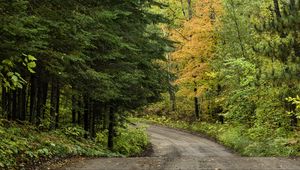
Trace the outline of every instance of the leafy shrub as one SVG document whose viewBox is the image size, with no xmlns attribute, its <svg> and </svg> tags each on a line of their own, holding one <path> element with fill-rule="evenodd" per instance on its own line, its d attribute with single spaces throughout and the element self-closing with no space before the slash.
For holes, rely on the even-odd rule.
<svg viewBox="0 0 300 170">
<path fill-rule="evenodd" d="M 97 143 L 99 143 L 103 146 L 107 146 L 107 141 L 108 143 L 107 138 L 108 134 L 108 130 L 105 130 L 96 134 L 96 139 L 95 139 Z"/>
<path fill-rule="evenodd" d="M 66 127 L 62 129 L 64 130 L 62 131 L 67 137 L 76 138 L 74 139 L 79 139 L 83 138 L 86 133 L 87 133 L 82 127 L 78 126 L 74 126 L 70 127 Z"/>
<path fill-rule="evenodd" d="M 114 140 L 115 144 L 114 149 L 115 151 L 128 156 L 137 154 L 141 152 L 149 144 L 149 140 L 145 130 L 145 127 L 129 127 L 126 129 L 122 128 L 118 128 L 118 132 L 117 136 Z"/>
<path fill-rule="evenodd" d="M 138 154 L 139 153 L 143 151 L 149 143 L 149 141 L 148 136 L 147 136 L 145 127 L 137 127 L 125 126 L 125 128 L 120 127 L 116 129 L 117 133 L 117 135 L 114 139 L 114 151 L 123 155 L 129 156 Z M 105 130 L 96 134 L 96 142 L 103 146 L 107 146 L 107 138 L 108 132 L 109 131 Z"/>
<path fill-rule="evenodd" d="M 90 156 L 120 156 L 120 154 L 109 151 L 103 145 L 92 140 L 88 140 L 83 138 L 85 132 L 82 128 L 76 127 L 66 127 L 62 129 L 58 129 L 54 131 L 46 132 L 41 132 L 37 130 L 37 129 L 30 125 L 19 125 L 13 122 L 4 121 L 0 121 L 0 169 L 22 169 L 27 164 L 35 164 L 41 160 L 39 159 L 50 159 L 53 157 L 63 157 L 75 155 Z"/>
<path fill-rule="evenodd" d="M 295 111 L 291 111 L 287 113 L 290 115 L 294 115 L 292 114 L 296 115 L 297 118 L 300 119 L 300 98 L 298 95 L 294 98 L 290 97 L 286 98 L 287 101 L 295 105 L 296 107 Z"/>
<path fill-rule="evenodd" d="M 242 126 L 235 126 L 237 127 L 232 127 L 227 129 L 224 133 L 220 134 L 219 139 L 219 140 L 227 146 L 229 146 L 234 149 L 242 153 L 243 153 L 243 149 L 251 143 L 251 140 L 244 134 L 248 131 Z"/>
</svg>

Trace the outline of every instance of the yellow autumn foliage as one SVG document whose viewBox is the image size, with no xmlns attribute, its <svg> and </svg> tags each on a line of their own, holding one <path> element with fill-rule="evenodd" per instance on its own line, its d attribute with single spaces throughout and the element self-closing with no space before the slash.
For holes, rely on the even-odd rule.
<svg viewBox="0 0 300 170">
<path fill-rule="evenodd" d="M 189 20 L 184 21 L 181 28 L 177 29 L 171 29 L 169 34 L 171 39 L 177 42 L 176 50 L 170 54 L 172 61 L 177 66 L 172 70 L 177 74 L 178 78 L 174 83 L 180 87 L 177 94 L 186 96 L 190 97 L 195 96 L 194 88 L 197 88 L 196 96 L 200 96 L 206 88 L 205 81 L 210 78 L 208 73 L 210 72 L 209 62 L 212 58 L 214 56 L 213 51 L 214 46 L 216 42 L 215 31 L 219 24 L 218 18 L 221 14 L 222 10 L 222 6 L 220 0 L 197 0 L 193 5 L 193 17 Z"/>
</svg>

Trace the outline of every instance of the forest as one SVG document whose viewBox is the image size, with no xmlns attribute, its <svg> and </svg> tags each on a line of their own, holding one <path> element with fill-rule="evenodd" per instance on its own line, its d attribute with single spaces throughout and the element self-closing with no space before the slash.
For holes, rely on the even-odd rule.
<svg viewBox="0 0 300 170">
<path fill-rule="evenodd" d="M 1 24 L 0 28 L 1 40 L 0 46 L 1 60 L 0 70 L 1 84 L 1 127 L 0 134 L 2 142 L 0 148 L 0 167 L 10 167 L 19 164 L 13 161 L 15 156 L 35 158 L 57 155 L 56 151 L 60 149 L 50 139 L 31 139 L 36 137 L 36 132 L 52 132 L 63 127 L 63 134 L 88 139 L 107 138 L 107 145 L 112 151 L 113 145 L 113 138 L 117 135 L 115 127 L 123 126 L 127 112 L 149 103 L 157 101 L 165 88 L 167 73 L 157 62 L 164 60 L 164 53 L 171 42 L 161 35 L 158 24 L 168 22 L 167 18 L 149 11 L 151 6 L 163 7 L 161 3 L 147 0 L 139 1 L 132 0 L 126 1 L 106 1 L 90 0 L 86 1 L 74 0 L 61 1 L 45 0 L 41 1 L 31 0 L 0 1 L 0 10 Z M 26 128 L 33 129 L 34 134 L 20 137 L 23 133 L 24 127 L 15 127 L 15 123 L 19 124 L 32 125 Z M 70 152 L 75 155 L 79 154 L 90 155 L 89 151 L 82 151 L 75 148 L 75 151 L 69 151 L 67 146 L 61 146 L 62 152 Z M 26 146 L 21 139 L 31 144 L 32 140 L 38 145 L 42 142 L 48 142 L 45 146 L 35 146 L 30 150 L 26 150 Z M 96 132 L 103 132 L 102 137 L 97 136 Z M 31 162 L 31 158 L 23 162 Z M 54 146 L 49 150 L 48 145 Z M 81 147 L 82 150 L 89 147 Z"/>
<path fill-rule="evenodd" d="M 167 61 L 164 66 L 175 76 L 169 76 L 169 85 L 168 92 L 163 94 L 164 100 L 145 108 L 145 114 L 139 115 L 157 123 L 207 134 L 240 153 L 247 156 L 285 156 L 300 155 L 300 130 L 299 126 L 300 112 L 299 81 L 300 31 L 300 0 L 267 0 L 263 1 L 253 0 L 249 1 L 237 0 L 216 0 L 180 1 L 170 0 L 166 1 L 169 7 L 163 10 L 162 15 L 173 20 L 172 24 L 165 25 L 161 27 L 170 40 L 175 42 L 173 50 L 167 54 Z"/>
<path fill-rule="evenodd" d="M 0 0 L 0 7 L 0 42 L 0 91 L 1 95 L 0 112 L 0 168 L 19 168 L 34 165 L 54 157 L 81 156 L 109 156 L 134 155 L 146 148 L 149 143 L 144 127 L 135 129 L 130 126 L 132 117 L 145 121 L 207 134 L 243 155 L 252 156 L 300 156 L 300 88 L 299 84 L 300 64 L 300 0 L 253 0 L 249 1 L 237 0 L 92 0 L 39 0 Z"/>
</svg>

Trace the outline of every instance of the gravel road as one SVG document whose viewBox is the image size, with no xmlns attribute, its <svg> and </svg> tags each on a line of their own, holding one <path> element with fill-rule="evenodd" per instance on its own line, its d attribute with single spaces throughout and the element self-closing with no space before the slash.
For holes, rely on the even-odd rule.
<svg viewBox="0 0 300 170">
<path fill-rule="evenodd" d="M 154 153 L 149 157 L 127 158 L 109 158 L 89 159 L 77 160 L 79 161 L 69 163 L 59 170 L 74 170 L 78 169 L 97 170 L 198 170 L 196 169 L 203 170 L 241 170 L 251 170 L 277 170 L 281 169 L 288 170 L 300 170 L 300 158 L 293 158 L 295 159 L 287 158 L 263 157 L 241 157 L 232 153 L 222 146 L 214 142 L 204 138 L 180 131 L 172 129 L 156 126 L 149 126 L 148 131 L 153 147 Z"/>
</svg>

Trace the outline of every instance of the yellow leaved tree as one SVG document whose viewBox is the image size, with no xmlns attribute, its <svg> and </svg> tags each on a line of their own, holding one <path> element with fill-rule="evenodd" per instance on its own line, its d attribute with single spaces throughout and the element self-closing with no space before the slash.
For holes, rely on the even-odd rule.
<svg viewBox="0 0 300 170">
<path fill-rule="evenodd" d="M 176 94 L 178 101 L 183 102 L 177 104 L 183 106 L 179 108 L 185 108 L 184 113 L 195 113 L 195 115 L 198 119 L 200 113 L 205 107 L 198 108 L 205 105 L 201 102 L 201 97 L 205 92 L 207 88 L 207 83 L 211 76 L 209 63 L 214 55 L 214 46 L 216 43 L 217 39 L 215 35 L 215 31 L 219 24 L 218 17 L 222 11 L 222 6 L 220 0 L 197 0 L 192 5 L 192 17 L 184 20 L 180 28 L 170 29 L 169 35 L 172 40 L 178 42 L 174 51 L 170 55 L 171 61 L 173 64 L 172 70 L 177 75 L 177 79 L 174 83 L 180 88 Z"/>
</svg>

